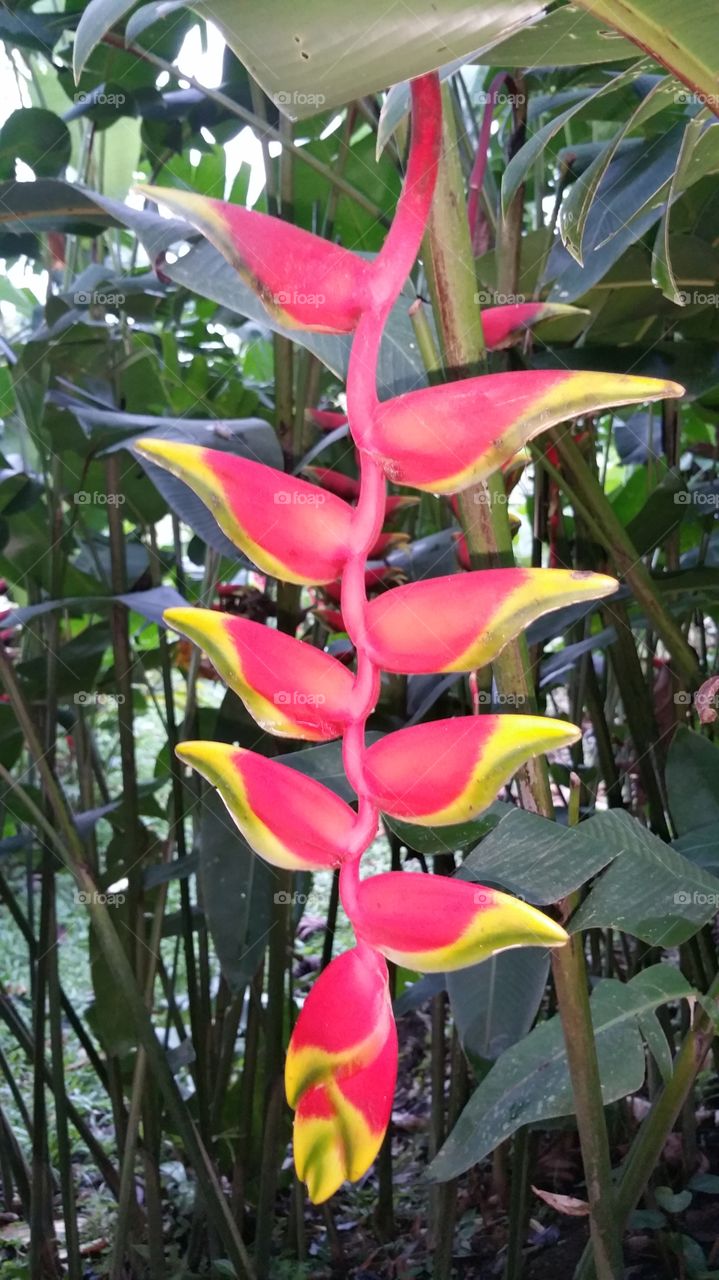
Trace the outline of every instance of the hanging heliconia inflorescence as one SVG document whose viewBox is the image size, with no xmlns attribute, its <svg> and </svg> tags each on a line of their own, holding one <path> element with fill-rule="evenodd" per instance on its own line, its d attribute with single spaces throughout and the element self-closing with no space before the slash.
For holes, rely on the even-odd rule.
<svg viewBox="0 0 719 1280">
<path fill-rule="evenodd" d="M 498 790 L 530 756 L 576 742 L 581 730 L 557 719 L 528 715 L 460 717 L 408 727 L 365 746 L 365 724 L 378 699 L 381 669 L 401 673 L 468 672 L 487 664 L 532 620 L 559 606 L 600 598 L 617 588 L 613 579 L 598 574 L 523 568 L 496 569 L 406 584 L 367 601 L 367 561 L 381 542 L 387 506 L 386 482 L 451 495 L 494 473 L 543 429 L 580 414 L 681 393 L 677 385 L 652 379 L 558 370 L 499 373 L 423 389 L 380 403 L 376 389 L 378 360 L 384 325 L 417 257 L 430 208 L 441 147 L 441 98 L 435 74 L 412 83 L 412 136 L 403 190 L 383 248 L 373 262 L 275 218 L 183 192 L 145 188 L 145 192 L 187 218 L 234 264 L 277 320 L 300 329 L 353 334 L 347 381 L 347 417 L 359 460 L 360 490 L 340 494 L 222 451 L 153 439 L 138 444 L 141 454 L 180 477 L 207 504 L 225 533 L 264 572 L 287 582 L 316 586 L 341 581 L 340 615 L 356 652 L 356 673 L 315 647 L 240 617 L 188 607 L 167 610 L 167 623 L 200 646 L 264 731 L 316 743 L 342 737 L 345 772 L 358 798 L 357 812 L 322 784 L 268 758 L 223 742 L 184 742 L 177 754 L 216 787 L 254 852 L 280 868 L 309 872 L 339 868 L 341 900 L 356 934 L 356 946 L 333 960 L 315 983 L 292 1033 L 286 1064 L 286 1093 L 294 1112 L 295 1165 L 315 1204 L 326 1200 L 346 1179 L 358 1180 L 375 1160 L 389 1121 L 397 1068 L 397 1040 L 389 993 L 387 960 L 421 971 L 449 971 L 474 964 L 507 947 L 561 947 L 568 935 L 553 919 L 503 893 L 458 879 L 401 872 L 360 878 L 360 859 L 376 835 L 380 812 L 410 823 L 441 826 L 473 819 L 494 800 Z M 487 326 L 497 347 L 532 320 L 528 312 L 504 308 Z"/>
</svg>

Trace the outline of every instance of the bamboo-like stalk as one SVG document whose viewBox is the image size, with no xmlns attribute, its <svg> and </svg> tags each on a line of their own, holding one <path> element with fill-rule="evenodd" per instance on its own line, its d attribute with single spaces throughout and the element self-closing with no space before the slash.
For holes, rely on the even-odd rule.
<svg viewBox="0 0 719 1280">
<path fill-rule="evenodd" d="M 622 1167 L 616 1189 L 616 1214 L 619 1227 L 623 1227 L 639 1200 L 660 1157 L 666 1140 L 676 1121 L 712 1046 L 715 1034 L 714 1021 L 704 1009 L 697 1007 L 693 1024 L 684 1040 L 674 1063 L 672 1075 L 655 1099 L 634 1140 Z M 575 1275 L 575 1280 L 592 1280 L 596 1273 L 594 1260 L 589 1249 L 585 1249 Z M 717 975 L 706 994 L 704 1004 L 717 1006 L 719 999 L 719 975 Z"/>
<path fill-rule="evenodd" d="M 530 1202 L 529 1191 L 531 1164 L 533 1147 L 531 1131 L 526 1127 L 521 1127 L 514 1136 L 512 1147 L 511 1182 L 507 1250 L 504 1275 L 504 1280 L 521 1280 L 524 1270 L 524 1248 L 527 1235 Z"/>
<path fill-rule="evenodd" d="M 51 805 L 55 826 L 48 825 L 65 865 L 71 870 L 80 889 L 88 895 L 88 910 L 101 950 L 133 1019 L 138 1039 L 147 1052 L 148 1060 L 171 1117 L 192 1164 L 209 1213 L 241 1280 L 254 1280 L 253 1267 L 226 1200 L 213 1165 L 179 1090 L 159 1042 L 125 951 L 112 922 L 109 910 L 98 894 L 96 882 L 84 859 L 84 851 L 74 826 L 65 797 L 46 759 L 31 715 L 11 664 L 0 646 L 0 676 Z"/>
<path fill-rule="evenodd" d="M 553 953 L 552 966 L 566 1045 L 591 1210 L 590 1217 L 593 1244 L 600 1280 L 619 1280 L 623 1271 L 620 1239 L 614 1217 L 609 1146 L 601 1096 L 598 1064 L 589 1008 L 585 963 L 580 944 L 574 941 Z M 456 152 L 452 113 L 444 111 L 444 147 L 430 223 L 428 245 L 437 323 L 445 355 L 445 365 L 466 375 L 475 372 L 484 352 L 469 231 Z M 512 545 L 506 504 L 499 500 L 501 477 L 495 476 L 480 488 L 465 493 L 460 507 L 470 558 L 479 565 L 513 563 Z M 499 692 L 526 699 L 521 705 L 532 708 L 533 699 L 525 640 L 521 639 L 508 645 L 494 667 Z M 546 761 L 541 758 L 530 763 L 520 780 L 525 804 L 546 817 L 554 817 Z M 474 501 L 479 492 L 484 501 Z"/>
<path fill-rule="evenodd" d="M 557 478 L 578 512 L 582 514 L 592 534 L 600 545 L 607 548 L 619 576 L 625 579 L 653 627 L 666 646 L 676 667 L 693 686 L 701 682 L 701 674 L 696 654 L 688 643 L 681 629 L 664 607 L 649 572 L 575 442 L 566 429 L 553 428 L 546 434 L 557 450 L 561 463 Z"/>
</svg>

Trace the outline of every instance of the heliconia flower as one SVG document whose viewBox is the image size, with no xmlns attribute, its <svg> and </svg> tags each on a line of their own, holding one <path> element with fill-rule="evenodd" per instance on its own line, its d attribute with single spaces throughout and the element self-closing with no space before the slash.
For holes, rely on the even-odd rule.
<svg viewBox="0 0 719 1280">
<path fill-rule="evenodd" d="M 305 418 L 310 422 L 321 430 L 330 431 L 334 430 L 341 426 L 345 425 L 348 421 L 347 415 L 341 412 L 309 407 L 305 411 Z"/>
<path fill-rule="evenodd" d="M 497 890 L 452 877 L 402 872 L 373 875 L 359 885 L 356 925 L 359 936 L 396 964 L 423 972 L 448 972 L 473 965 L 502 950 L 520 946 L 558 947 L 568 942 L 568 935 L 559 923 L 530 905 Z"/>
<path fill-rule="evenodd" d="M 336 579 L 342 571 L 351 541 L 352 508 L 335 495 L 319 490 L 316 486 L 267 466 L 220 450 L 152 438 L 136 441 L 134 447 L 141 455 L 166 469 L 189 486 L 211 511 L 221 529 L 262 571 L 287 582 L 303 584 L 319 584 Z"/>
<path fill-rule="evenodd" d="M 324 468 L 313 466 L 305 466 L 302 473 L 309 477 L 319 485 L 347 501 L 351 503 L 357 500 L 360 488 L 359 481 L 355 478 L 330 468 Z"/>
<path fill-rule="evenodd" d="M 571 744 L 581 738 L 581 730 L 568 722 L 539 716 L 506 714 L 460 717 L 424 723 L 391 733 L 369 747 L 364 757 L 364 781 L 372 802 L 387 815 L 419 825 L 439 826 L 472 820 L 493 802 L 500 788 L 529 757 Z"/>
<path fill-rule="evenodd" d="M 292 1034 L 286 1060 L 285 1081 L 288 1103 L 296 1110 L 293 1144 L 297 1176 L 307 1183 L 310 1199 L 316 1204 L 324 1202 L 347 1179 L 355 1181 L 364 1175 L 378 1154 L 390 1118 L 397 1073 L 397 1036 L 391 1005 L 385 960 L 363 945 L 337 956 L 318 978 L 306 1000 Z"/>
<path fill-rule="evenodd" d="M 391 481 L 431 492 L 455 493 L 489 476 L 542 431 L 569 418 L 624 404 L 638 403 L 683 395 L 683 388 L 671 381 L 615 374 L 558 370 L 534 370 L 492 374 L 421 389 L 384 402 L 361 445 L 377 458 Z"/>
<path fill-rule="evenodd" d="M 581 309 L 567 304 L 536 301 L 531 302 L 490 307 L 482 311 L 482 323 L 485 345 L 488 350 L 496 350 L 510 346 L 529 329 L 544 321 L 589 314 Z"/>
<path fill-rule="evenodd" d="M 319 782 L 287 766 L 251 751 L 221 742 L 187 741 L 176 747 L 177 757 L 197 771 L 216 788 L 237 825 L 255 853 L 273 865 L 293 871 L 326 870 L 339 867 L 346 853 L 348 840 L 357 817 L 347 804 Z"/>
<path fill-rule="evenodd" d="M 385 670 L 408 675 L 470 670 L 490 663 L 511 639 L 519 635 L 532 621 L 555 609 L 568 605 L 601 598 L 615 592 L 619 585 L 612 577 L 583 571 L 511 568 L 491 569 L 410 583 L 383 594 L 370 601 L 367 613 L 367 647 L 373 661 Z"/>
<path fill-rule="evenodd" d="M 353 684 L 351 673 L 332 657 L 311 644 L 306 644 L 276 630 L 234 615 L 201 608 L 174 607 L 165 611 L 164 617 L 168 624 L 203 649 L 226 684 L 236 692 L 261 728 L 278 736 L 321 742 L 341 736 L 347 726 L 349 702 Z"/>
<path fill-rule="evenodd" d="M 187 191 L 139 184 L 138 190 L 148 198 L 164 205 L 194 226 L 217 248 L 258 296 L 269 313 L 284 326 L 319 332 L 347 333 L 355 329 L 367 297 L 366 283 L 371 264 L 352 252 L 283 220 L 233 204 Z"/>
</svg>

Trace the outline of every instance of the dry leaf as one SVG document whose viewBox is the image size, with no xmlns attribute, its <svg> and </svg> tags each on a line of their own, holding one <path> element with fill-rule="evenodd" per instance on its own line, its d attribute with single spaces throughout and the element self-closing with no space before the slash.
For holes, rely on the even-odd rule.
<svg viewBox="0 0 719 1280">
<path fill-rule="evenodd" d="M 570 1196 L 552 1193 L 532 1186 L 531 1189 L 535 1195 L 557 1211 L 565 1215 L 578 1217 L 587 1216 L 590 1210 L 587 1202 Z"/>
</svg>

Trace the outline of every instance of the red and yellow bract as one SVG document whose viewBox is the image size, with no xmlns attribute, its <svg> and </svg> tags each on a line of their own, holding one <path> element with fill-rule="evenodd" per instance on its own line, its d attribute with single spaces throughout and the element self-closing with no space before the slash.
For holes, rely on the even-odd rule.
<svg viewBox="0 0 719 1280">
<path fill-rule="evenodd" d="M 327 624 L 345 627 L 357 655 L 354 676 L 329 656 L 253 623 L 188 609 L 169 610 L 168 622 L 200 644 L 264 729 L 314 742 L 342 734 L 344 771 L 358 798 L 357 812 L 321 783 L 266 757 L 224 743 L 190 742 L 178 747 L 179 757 L 215 785 L 252 849 L 276 866 L 309 871 L 340 867 L 340 898 L 356 932 L 357 946 L 332 961 L 316 982 L 297 1020 L 287 1055 L 286 1092 L 295 1113 L 295 1164 L 315 1203 L 327 1199 L 345 1179 L 363 1177 L 379 1150 L 389 1120 L 397 1066 L 396 1032 L 390 1005 L 386 960 L 428 972 L 462 968 L 510 946 L 563 946 L 568 936 L 556 920 L 501 892 L 454 878 L 403 873 L 360 878 L 360 858 L 376 835 L 380 811 L 411 823 L 443 826 L 473 818 L 492 802 L 501 784 L 530 756 L 576 742 L 581 730 L 563 721 L 533 715 L 473 716 L 425 723 L 390 734 L 367 748 L 364 728 L 378 696 L 380 668 L 399 673 L 464 672 L 489 663 L 528 623 L 554 608 L 599 599 L 617 586 L 606 575 L 501 568 L 391 588 L 397 571 L 367 561 L 392 544 L 382 524 L 406 499 L 387 496 L 386 477 L 421 490 L 454 494 L 504 466 L 515 478 L 525 461 L 516 451 L 549 426 L 580 414 L 681 394 L 681 387 L 661 380 L 561 370 L 500 373 L 415 391 L 380 404 L 376 388 L 379 350 L 385 324 L 417 256 L 431 204 L 440 150 L 441 102 L 437 77 L 431 74 L 412 82 L 412 137 L 402 194 L 383 248 L 372 263 L 282 222 L 198 196 L 148 189 L 148 193 L 187 217 L 224 253 L 282 323 L 353 335 L 347 379 L 348 422 L 359 461 L 359 483 L 321 467 L 310 470 L 316 485 L 219 451 L 151 439 L 138 445 L 145 457 L 169 469 L 201 496 L 229 537 L 265 572 L 289 582 L 319 585 L 339 609 L 324 609 Z M 564 309 L 536 303 L 492 310 L 485 319 L 489 347 L 503 346 L 526 327 Z M 343 416 L 316 410 L 313 418 L 322 429 L 340 425 Z M 390 588 L 370 603 L 368 591 Z"/>
</svg>

